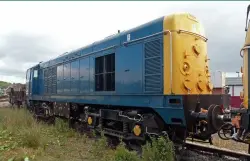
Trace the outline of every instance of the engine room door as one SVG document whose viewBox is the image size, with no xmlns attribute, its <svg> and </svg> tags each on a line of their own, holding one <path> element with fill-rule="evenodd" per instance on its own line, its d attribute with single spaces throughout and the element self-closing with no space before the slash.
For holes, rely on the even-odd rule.
<svg viewBox="0 0 250 161">
<path fill-rule="evenodd" d="M 70 91 L 70 83 L 71 79 L 70 76 L 70 72 L 71 64 L 69 63 L 65 64 L 64 63 L 63 70 L 63 74 L 64 80 L 63 81 L 64 93 L 69 93 Z"/>
<path fill-rule="evenodd" d="M 77 60 L 72 62 L 71 61 L 71 66 L 70 71 L 71 69 L 70 75 L 71 73 L 71 79 L 70 83 L 71 93 L 78 93 L 79 91 L 79 60 Z"/>
<path fill-rule="evenodd" d="M 90 67 L 89 69 L 90 62 L 89 64 L 90 59 L 88 58 L 84 58 L 80 60 L 80 93 L 82 93 L 89 92 L 90 88 L 89 77 L 90 79 L 89 73 L 90 73 L 89 71 Z"/>
<path fill-rule="evenodd" d="M 117 72 L 116 75 L 116 82 L 118 82 L 118 84 L 116 84 L 116 89 L 118 93 L 124 93 L 129 94 L 142 93 L 143 91 L 142 86 L 143 58 L 142 60 L 143 49 L 141 44 L 137 44 L 132 46 L 127 47 L 123 47 L 118 49 L 118 53 L 119 53 L 116 59 L 117 62 L 116 67 Z"/>
</svg>

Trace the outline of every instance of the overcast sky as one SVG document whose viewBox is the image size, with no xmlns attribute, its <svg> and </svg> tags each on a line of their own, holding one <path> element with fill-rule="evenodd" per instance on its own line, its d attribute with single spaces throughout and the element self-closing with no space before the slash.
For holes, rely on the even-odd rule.
<svg viewBox="0 0 250 161">
<path fill-rule="evenodd" d="M 117 32 L 117 30 L 127 30 L 162 16 L 177 12 L 189 12 L 198 18 L 204 24 L 206 36 L 208 39 L 208 55 L 210 58 L 210 70 L 219 70 L 227 72 L 234 72 L 239 71 L 242 61 L 239 55 L 239 52 L 244 42 L 245 34 L 244 29 L 245 25 L 246 9 L 249 2 L 0 2 L 1 9 L 0 10 L 0 80 L 25 83 L 25 70 L 33 65 L 53 58 L 63 53 L 83 46 L 106 37 Z"/>
</svg>

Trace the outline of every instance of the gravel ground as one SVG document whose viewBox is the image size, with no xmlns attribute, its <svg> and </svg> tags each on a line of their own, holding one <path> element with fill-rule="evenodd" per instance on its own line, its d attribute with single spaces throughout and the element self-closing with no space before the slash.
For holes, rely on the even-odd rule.
<svg viewBox="0 0 250 161">
<path fill-rule="evenodd" d="M 206 154 L 202 154 L 194 152 L 195 151 L 185 150 L 187 151 L 183 151 L 182 156 L 177 156 L 178 159 L 176 160 L 181 161 L 239 161 L 241 160 L 236 158 L 222 157 L 214 156 Z"/>
<path fill-rule="evenodd" d="M 182 157 L 178 157 L 180 158 L 179 161 L 239 161 L 240 159 L 228 157 L 221 157 L 204 154 L 203 154 L 188 150 L 187 150 L 183 152 Z M 214 146 L 221 148 L 223 148 L 227 149 L 244 153 L 247 153 L 248 151 L 248 145 L 246 144 L 241 143 L 233 141 L 234 140 L 228 140 L 226 141 L 219 138 L 217 134 L 214 134 L 213 137 L 213 142 Z"/>
<path fill-rule="evenodd" d="M 219 156 L 218 154 L 214 154 L 202 151 L 198 151 L 186 149 L 185 150 L 181 150 L 177 155 L 177 161 L 239 161 L 244 159 L 242 159 L 226 156 Z M 214 146 L 220 148 L 227 150 L 225 149 L 231 150 L 228 148 L 223 148 L 218 146 Z M 241 152 L 239 151 L 235 149 L 235 151 Z M 209 146 L 211 145 L 206 145 Z M 243 150 L 242 152 L 244 153 Z M 196 142 L 195 144 L 197 144 Z M 245 158 L 244 160 L 245 161 Z"/>
</svg>

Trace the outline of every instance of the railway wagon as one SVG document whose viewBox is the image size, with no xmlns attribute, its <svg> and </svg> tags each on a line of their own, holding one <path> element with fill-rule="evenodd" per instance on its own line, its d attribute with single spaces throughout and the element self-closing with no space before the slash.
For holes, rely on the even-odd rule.
<svg viewBox="0 0 250 161">
<path fill-rule="evenodd" d="M 250 92 L 249 85 L 249 65 L 250 39 L 250 32 L 249 21 L 248 17 L 250 10 L 250 4 L 247 9 L 246 24 L 245 29 L 246 33 L 245 42 L 242 49 L 240 51 L 240 55 L 243 59 L 243 65 L 241 68 L 243 86 L 243 90 L 240 95 L 241 95 L 241 99 L 243 100 L 238 108 L 235 108 L 230 110 L 226 110 L 225 109 L 224 114 L 229 112 L 230 116 L 231 123 L 225 123 L 218 132 L 219 137 L 224 140 L 227 140 L 232 139 L 238 142 L 244 143 L 248 144 L 248 152 L 250 155 L 250 120 L 249 99 L 250 101 L 249 95 L 250 97 L 249 90 Z"/>
<path fill-rule="evenodd" d="M 249 76 L 250 76 L 248 71 L 250 63 L 249 62 L 249 58 L 248 54 L 250 50 L 250 32 L 248 22 L 248 16 L 250 8 L 250 5 L 249 5 L 247 10 L 246 25 L 245 29 L 246 33 L 245 42 L 242 49 L 241 48 L 240 55 L 243 59 L 243 67 L 241 67 L 242 76 L 243 86 L 243 91 L 241 92 L 241 96 L 243 99 L 242 107 L 248 109 L 249 105 L 249 91 L 250 93 L 249 87 L 250 87 L 248 83 L 249 83 Z"/>
<path fill-rule="evenodd" d="M 17 83 L 19 84 L 13 84 L 9 86 L 6 90 L 6 92 L 9 98 L 9 102 L 12 106 L 16 105 L 19 108 L 24 105 L 25 105 L 26 100 L 25 87 L 26 87 L 25 84 L 21 84 Z"/>
<path fill-rule="evenodd" d="M 250 96 L 249 91 L 250 93 L 249 76 L 250 76 L 249 71 L 250 59 L 249 61 L 250 45 L 250 30 L 249 21 L 248 17 L 250 9 L 250 4 L 247 9 L 246 22 L 246 24 L 245 28 L 246 34 L 245 41 L 243 47 L 240 51 L 240 55 L 243 59 L 243 65 L 241 68 L 242 78 L 243 86 L 243 90 L 241 93 L 241 97 L 243 100 L 240 106 L 240 108 L 237 112 L 240 114 L 240 118 L 238 122 L 240 128 L 239 132 L 235 135 L 235 139 L 238 141 L 242 142 L 247 143 L 249 144 L 249 148 L 248 152 L 250 153 L 250 128 L 250 113 L 249 108 L 250 102 L 249 104 Z"/>
<path fill-rule="evenodd" d="M 167 133 L 174 141 L 183 140 L 189 136 L 204 140 L 209 139 L 213 133 L 217 132 L 223 121 L 223 117 L 219 117 L 222 113 L 222 109 L 228 106 L 228 95 L 224 94 L 212 95 L 213 86 L 210 80 L 210 76 L 207 52 L 207 39 L 204 34 L 204 28 L 197 18 L 188 13 L 179 13 L 162 17 L 127 31 L 121 32 L 89 45 L 59 56 L 49 61 L 40 63 L 27 70 L 26 79 L 27 98 L 28 108 L 32 109 L 37 116 L 46 118 L 61 117 L 68 119 L 71 127 L 83 127 L 97 131 L 102 131 L 107 135 L 119 137 L 129 141 L 144 141 L 148 135 L 160 135 Z"/>
</svg>

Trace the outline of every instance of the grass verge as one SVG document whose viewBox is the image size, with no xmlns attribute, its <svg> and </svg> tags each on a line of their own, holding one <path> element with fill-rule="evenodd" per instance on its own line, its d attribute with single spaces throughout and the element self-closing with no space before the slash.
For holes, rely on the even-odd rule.
<svg viewBox="0 0 250 161">
<path fill-rule="evenodd" d="M 104 136 L 97 140 L 90 139 L 84 135 L 81 135 L 68 127 L 67 123 L 62 120 L 56 120 L 56 123 L 53 127 L 42 123 L 37 123 L 29 112 L 23 109 L 0 108 L 0 161 L 23 161 L 26 157 L 33 161 L 81 161 L 89 160 L 98 161 L 153 161 L 157 160 L 166 161 L 170 161 L 174 160 L 174 152 L 172 143 L 168 139 L 162 138 L 152 140 L 151 144 L 146 144 L 143 148 L 143 152 L 141 157 L 134 152 L 126 149 L 123 143 L 121 144 L 115 149 L 108 148 L 107 140 Z"/>
</svg>

